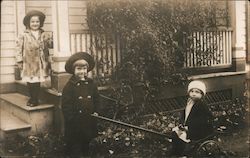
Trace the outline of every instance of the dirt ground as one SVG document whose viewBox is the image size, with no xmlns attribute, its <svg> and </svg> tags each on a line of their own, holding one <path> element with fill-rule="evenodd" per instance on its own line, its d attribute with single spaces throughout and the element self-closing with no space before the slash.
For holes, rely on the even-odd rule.
<svg viewBox="0 0 250 158">
<path fill-rule="evenodd" d="M 54 140 L 54 137 L 48 140 L 50 141 L 46 141 L 38 145 L 34 144 L 27 142 L 27 139 L 22 138 L 16 139 L 16 138 L 8 140 L 9 141 L 0 141 L 0 158 L 16 157 L 21 158 L 40 157 L 42 156 L 37 156 L 36 152 L 39 151 L 43 151 L 44 153 L 39 152 L 39 155 L 44 155 L 41 157 L 46 157 L 61 158 L 63 157 L 62 148 L 58 149 L 63 146 L 57 144 L 62 144 L 62 143 Z M 238 158 L 246 157 L 250 157 L 250 128 L 249 124 L 250 120 L 247 124 L 246 122 L 244 127 L 240 127 L 232 132 L 232 131 L 218 135 L 216 140 L 219 145 L 221 150 L 225 153 L 226 157 Z M 51 148 L 58 148 L 57 150 L 51 150 Z M 53 155 L 48 154 L 48 153 L 52 153 Z M 41 138 L 39 141 L 43 141 Z M 37 142 L 33 140 L 33 143 Z M 45 151 L 49 149 L 51 151 Z M 247 117 L 248 119 L 249 120 L 249 117 Z M 41 137 L 44 138 L 46 137 Z"/>
<path fill-rule="evenodd" d="M 246 128 L 240 129 L 232 133 L 224 134 L 219 136 L 218 143 L 220 144 L 220 148 L 225 152 L 228 157 L 249 157 L 250 155 L 250 145 L 249 140 L 250 130 L 248 127 L 244 127 Z M 20 151 L 16 150 L 16 142 L 13 142 L 12 146 L 10 142 L 8 142 L 8 146 L 6 148 L 6 142 L 0 142 L 0 156 L 3 158 L 7 157 L 6 158 L 14 156 L 23 157 L 29 157 L 29 154 L 23 154 L 23 151 Z M 56 152 L 55 155 L 57 155 Z"/>
<path fill-rule="evenodd" d="M 226 134 L 226 135 L 219 137 L 221 138 L 221 142 L 219 142 L 222 149 L 223 150 L 224 150 L 228 153 L 230 157 L 249 157 L 250 155 L 250 144 L 249 139 L 250 131 L 249 127 L 247 127 L 245 128 L 230 134 Z"/>
</svg>

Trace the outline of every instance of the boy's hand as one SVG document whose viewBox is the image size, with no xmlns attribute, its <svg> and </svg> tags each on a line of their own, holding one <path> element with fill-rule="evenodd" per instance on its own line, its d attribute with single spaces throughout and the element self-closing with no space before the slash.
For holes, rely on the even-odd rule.
<svg viewBox="0 0 250 158">
<path fill-rule="evenodd" d="M 98 116 L 99 114 L 95 112 L 92 114 Z"/>
</svg>

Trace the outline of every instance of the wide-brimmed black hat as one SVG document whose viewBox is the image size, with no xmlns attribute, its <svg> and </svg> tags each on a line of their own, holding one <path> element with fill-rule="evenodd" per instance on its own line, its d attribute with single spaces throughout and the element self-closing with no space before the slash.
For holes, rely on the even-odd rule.
<svg viewBox="0 0 250 158">
<path fill-rule="evenodd" d="M 66 72 L 73 74 L 74 74 L 74 69 L 73 64 L 78 60 L 82 60 L 82 59 L 88 62 L 88 72 L 92 70 L 94 68 L 95 64 L 94 59 L 89 53 L 85 52 L 78 52 L 74 54 L 66 61 L 65 68 Z"/>
<path fill-rule="evenodd" d="M 30 20 L 32 16 L 39 16 L 40 22 L 40 27 L 43 27 L 44 21 L 46 17 L 45 14 L 40 11 L 36 10 L 31 10 L 33 11 L 29 11 L 26 15 L 23 20 L 23 24 L 27 27 L 29 27 L 30 23 Z"/>
</svg>

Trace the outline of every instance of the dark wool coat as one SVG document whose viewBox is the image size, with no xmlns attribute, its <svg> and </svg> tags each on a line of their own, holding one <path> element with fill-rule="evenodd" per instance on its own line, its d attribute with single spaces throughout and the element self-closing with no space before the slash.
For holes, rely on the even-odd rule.
<svg viewBox="0 0 250 158">
<path fill-rule="evenodd" d="M 39 38 L 37 39 L 34 37 L 29 29 L 26 29 L 23 34 L 19 35 L 19 36 L 16 42 L 16 50 L 17 48 L 16 61 L 19 62 L 23 62 L 23 66 L 22 77 L 45 77 L 49 75 L 50 65 L 49 52 L 49 48 L 53 48 L 52 36 L 51 34 L 42 30 L 39 30 Z"/>
<path fill-rule="evenodd" d="M 181 124 L 185 125 L 183 126 L 188 126 L 187 137 L 189 139 L 192 141 L 193 140 L 198 140 L 206 137 L 212 134 L 213 130 L 212 123 L 212 115 L 206 104 L 203 101 L 199 100 L 194 104 L 186 121 L 187 122 L 184 122 L 185 118 L 185 108 L 183 111 L 181 117 Z"/>
<path fill-rule="evenodd" d="M 64 116 L 65 126 L 65 135 L 66 141 L 71 141 L 76 142 L 84 140 L 89 141 L 97 135 L 97 122 L 90 114 L 96 112 L 99 105 L 99 95 L 96 84 L 94 83 L 92 79 L 88 79 L 84 81 L 78 79 L 73 75 L 69 80 L 65 86 L 63 90 L 62 97 L 62 111 Z"/>
</svg>

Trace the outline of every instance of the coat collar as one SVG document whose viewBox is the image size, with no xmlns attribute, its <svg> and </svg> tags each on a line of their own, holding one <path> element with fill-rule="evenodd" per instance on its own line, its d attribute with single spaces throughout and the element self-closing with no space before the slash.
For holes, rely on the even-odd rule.
<svg viewBox="0 0 250 158">
<path fill-rule="evenodd" d="M 199 106 L 198 104 L 202 104 L 200 103 L 203 101 L 199 100 L 197 101 L 196 101 L 192 107 L 188 117 L 186 121 L 185 120 L 185 108 L 183 111 L 183 117 L 184 115 L 183 121 L 185 125 L 190 119 L 190 115 L 192 118 L 192 114 L 198 107 L 199 109 L 198 105 Z"/>
<path fill-rule="evenodd" d="M 36 39 L 31 32 L 31 30 L 29 29 L 27 29 L 23 32 L 27 33 L 35 39 Z M 38 39 L 42 38 L 41 37 L 41 34 L 45 31 L 43 29 L 39 29 L 39 35 Z"/>
<path fill-rule="evenodd" d="M 89 82 L 93 80 L 89 78 L 85 79 L 87 80 L 82 80 L 78 78 L 77 78 L 74 74 L 69 80 L 71 83 L 76 84 L 80 82 Z"/>
</svg>

